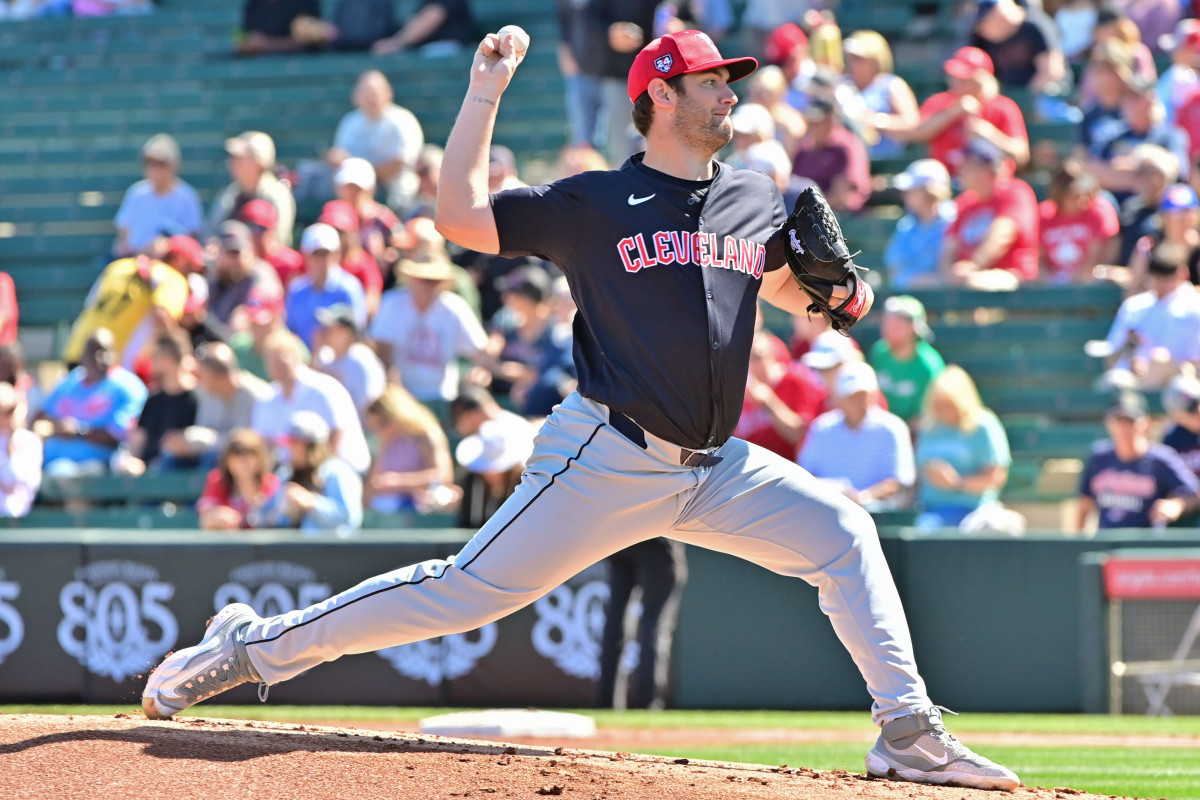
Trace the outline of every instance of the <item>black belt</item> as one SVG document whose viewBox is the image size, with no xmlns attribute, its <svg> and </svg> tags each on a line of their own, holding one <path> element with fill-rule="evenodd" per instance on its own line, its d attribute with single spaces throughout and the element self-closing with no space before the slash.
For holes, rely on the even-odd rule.
<svg viewBox="0 0 1200 800">
<path fill-rule="evenodd" d="M 609 421 L 613 428 L 642 449 L 647 449 L 646 432 L 630 418 L 622 413 L 611 409 Z M 680 449 L 680 465 L 693 468 L 714 466 L 723 460 L 723 457 L 683 448 Z"/>
</svg>

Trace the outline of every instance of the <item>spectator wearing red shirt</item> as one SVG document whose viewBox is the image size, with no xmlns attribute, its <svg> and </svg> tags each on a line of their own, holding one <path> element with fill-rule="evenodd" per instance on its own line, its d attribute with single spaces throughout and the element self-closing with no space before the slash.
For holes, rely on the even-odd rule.
<svg viewBox="0 0 1200 800">
<path fill-rule="evenodd" d="M 400 258 L 400 249 L 404 242 L 397 232 L 404 230 L 399 218 L 385 205 L 374 200 L 376 182 L 374 168 L 367 160 L 358 158 L 347 158 L 335 173 L 334 181 L 338 199 L 349 203 L 357 214 L 362 247 L 375 259 L 382 273 L 390 274 Z"/>
<path fill-rule="evenodd" d="M 820 378 L 808 368 L 786 359 L 786 346 L 771 333 L 759 330 L 755 335 L 750 357 L 750 363 L 743 409 L 734 435 L 791 460 L 795 459 L 808 426 L 814 418 L 822 412 L 827 392 Z"/>
<path fill-rule="evenodd" d="M 250 229 L 254 249 L 258 258 L 268 263 L 275 269 L 281 284 L 285 289 L 292 280 L 304 273 L 304 261 L 300 253 L 280 242 L 277 235 L 278 211 L 272 203 L 262 198 L 256 198 L 247 203 L 240 212 L 240 218 Z"/>
<path fill-rule="evenodd" d="M 337 230 L 340 238 L 342 256 L 340 264 L 343 270 L 357 279 L 363 287 L 368 319 L 373 317 L 379 305 L 383 284 L 380 268 L 375 259 L 363 248 L 359 232 L 360 222 L 354 207 L 344 200 L 332 200 L 324 206 L 319 222 L 327 224 Z"/>
<path fill-rule="evenodd" d="M 19 314 L 17 297 L 14 282 L 8 273 L 0 272 L 0 345 L 11 344 L 17 340 L 17 334 Z"/>
<path fill-rule="evenodd" d="M 856 212 L 861 209 L 870 193 L 870 162 L 865 146 L 861 140 L 846 128 L 839 114 L 832 103 L 822 98 L 813 98 L 802 112 L 809 126 L 807 135 L 802 139 L 793 163 L 793 173 L 813 181 L 820 189 L 835 211 Z"/>
<path fill-rule="evenodd" d="M 1030 185 L 1011 175 L 1011 167 L 1002 151 L 992 143 L 981 139 L 968 142 L 959 175 L 965 190 L 956 200 L 957 218 L 947 231 L 942 251 L 942 267 L 949 283 L 980 288 L 1015 288 L 1016 282 L 1037 279 L 1038 270 L 1039 215 L 1036 196 Z"/>
<path fill-rule="evenodd" d="M 1052 176 L 1049 188 L 1050 198 L 1039 205 L 1041 260 L 1045 278 L 1054 283 L 1085 282 L 1093 279 L 1093 268 L 1099 264 L 1113 263 L 1120 226 L 1116 209 L 1109 202 L 1098 195 L 1098 184 L 1079 162 L 1070 159 Z"/>
<path fill-rule="evenodd" d="M 280 480 L 273 472 L 273 465 L 268 444 L 263 436 L 248 428 L 233 429 L 220 453 L 217 467 L 210 471 L 202 495 L 197 502 L 201 528 L 207 530 L 239 530 L 253 527 L 254 512 L 259 509 L 279 490 Z"/>
<path fill-rule="evenodd" d="M 895 138 L 912 142 L 928 142 L 931 157 L 938 159 L 956 176 L 962 163 L 966 142 L 973 139 L 986 139 L 1003 151 L 1019 168 L 1029 161 L 1029 141 L 1022 113 L 1014 100 L 1000 94 L 991 58 L 979 48 L 962 47 L 944 65 L 948 82 L 948 91 L 934 94 L 923 103 L 920 110 L 921 121 L 913 128 L 894 127 L 896 123 L 890 121 L 880 130 Z"/>
</svg>

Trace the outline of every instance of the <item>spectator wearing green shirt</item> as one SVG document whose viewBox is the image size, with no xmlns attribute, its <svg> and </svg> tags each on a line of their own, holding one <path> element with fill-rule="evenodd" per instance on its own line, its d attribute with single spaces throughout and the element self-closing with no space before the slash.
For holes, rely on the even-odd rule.
<svg viewBox="0 0 1200 800">
<path fill-rule="evenodd" d="M 887 401 L 889 410 L 912 426 L 919 418 L 927 388 L 946 366 L 942 358 L 929 342 L 934 337 L 928 325 L 924 307 L 917 298 L 907 295 L 900 295 L 887 298 L 881 323 L 881 338 L 871 347 L 868 361 L 877 373 L 881 389 Z"/>
<path fill-rule="evenodd" d="M 960 366 L 952 365 L 943 370 L 928 387 L 915 453 L 918 478 L 917 505 L 921 512 L 916 524 L 921 528 L 956 527 L 972 512 L 996 502 L 1007 480 L 1011 457 L 1005 430 L 995 414 L 983 406 L 974 382 Z"/>
<path fill-rule="evenodd" d="M 247 330 L 240 331 L 231 336 L 228 343 L 232 350 L 241 369 L 265 381 L 270 381 L 263 354 L 263 345 L 269 335 L 278 330 L 286 330 L 284 319 L 284 305 L 282 297 L 268 296 L 252 291 L 245 305 L 249 325 Z M 311 363 L 311 355 L 307 347 L 301 341 L 302 361 L 306 364 Z"/>
</svg>

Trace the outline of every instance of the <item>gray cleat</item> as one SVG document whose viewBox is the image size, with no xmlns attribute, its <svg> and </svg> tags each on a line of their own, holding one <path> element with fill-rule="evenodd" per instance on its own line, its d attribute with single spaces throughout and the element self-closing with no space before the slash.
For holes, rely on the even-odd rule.
<svg viewBox="0 0 1200 800">
<path fill-rule="evenodd" d="M 245 628 L 258 617 L 250 606 L 243 604 L 230 604 L 211 619 L 199 644 L 170 654 L 152 671 L 143 694 L 142 705 L 147 719 L 166 719 L 196 703 L 244 683 L 262 680 L 247 656 L 243 639 Z"/>
<path fill-rule="evenodd" d="M 1014 790 L 1020 783 L 1018 776 L 1010 770 L 974 753 L 944 729 L 939 707 L 932 707 L 885 723 L 876 743 L 866 756 L 866 769 L 870 776 L 928 784 L 953 785 L 984 789 Z"/>
</svg>

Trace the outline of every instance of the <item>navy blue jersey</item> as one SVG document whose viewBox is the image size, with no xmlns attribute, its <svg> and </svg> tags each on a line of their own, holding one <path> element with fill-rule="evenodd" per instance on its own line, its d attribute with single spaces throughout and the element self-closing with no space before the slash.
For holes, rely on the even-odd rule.
<svg viewBox="0 0 1200 800">
<path fill-rule="evenodd" d="M 1198 489 L 1197 477 L 1190 472 L 1175 452 L 1164 445 L 1152 444 L 1144 456 L 1128 462 L 1119 459 L 1110 440 L 1105 440 L 1096 444 L 1082 474 L 1080 493 L 1094 501 L 1099 510 L 1099 528 L 1138 528 L 1151 527 L 1149 512 L 1154 500 L 1194 493 Z"/>
<path fill-rule="evenodd" d="M 579 311 L 574 321 L 574 353 L 580 393 L 631 417 L 647 431 L 685 448 L 700 449 L 721 445 L 732 435 L 741 410 L 762 272 L 783 266 L 785 256 L 778 230 L 787 216 L 778 190 L 767 176 L 717 163 L 711 183 L 682 180 L 643 166 L 640 153 L 617 170 L 586 172 L 549 185 L 512 189 L 491 196 L 502 255 L 532 254 L 556 263 L 566 276 Z"/>
<path fill-rule="evenodd" d="M 1180 425 L 1175 424 L 1163 435 L 1163 444 L 1175 451 L 1186 466 L 1195 474 L 1200 476 L 1200 434 L 1195 433 Z"/>
</svg>

